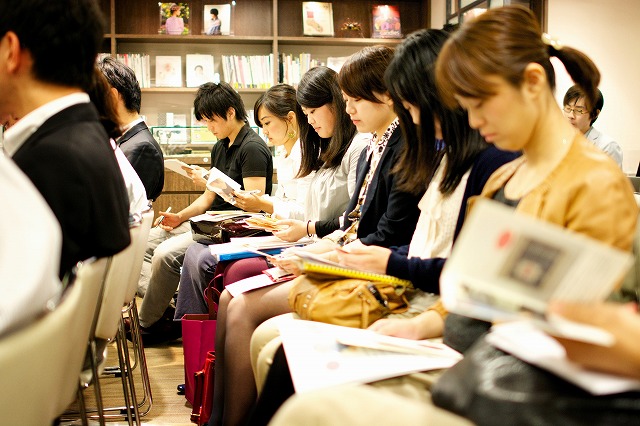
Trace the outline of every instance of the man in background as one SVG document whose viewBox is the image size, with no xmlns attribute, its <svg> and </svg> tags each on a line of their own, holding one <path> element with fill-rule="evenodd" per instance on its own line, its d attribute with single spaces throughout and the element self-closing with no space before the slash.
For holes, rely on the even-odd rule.
<svg viewBox="0 0 640 426">
<path fill-rule="evenodd" d="M 154 138 L 140 115 L 141 99 L 141 89 L 132 69 L 110 57 L 104 57 L 98 62 L 98 66 L 111 86 L 113 95 L 116 100 L 118 123 L 124 134 L 116 141 L 142 181 L 149 199 L 154 200 L 161 194 L 164 183 L 164 161 L 162 151 L 158 143 Z"/>
<path fill-rule="evenodd" d="M 597 98 L 595 104 L 592 106 L 587 105 L 586 97 L 578 86 L 574 85 L 566 92 L 563 102 L 563 110 L 565 115 L 574 127 L 580 131 L 599 148 L 609 155 L 620 167 L 622 167 L 623 155 L 620 145 L 607 135 L 594 128 L 593 124 L 597 119 L 603 107 L 604 101 L 602 93 L 598 90 Z"/>
<path fill-rule="evenodd" d="M 45 199 L 60 224 L 62 232 L 62 249 L 58 275 L 62 278 L 78 261 L 93 257 L 104 257 L 118 253 L 130 243 L 128 220 L 128 201 L 123 179 L 108 137 L 86 92 L 91 86 L 96 56 L 104 36 L 104 25 L 100 10 L 93 0 L 23 0 L 19 2 L 0 1 L 0 116 L 10 115 L 21 118 L 4 134 L 4 150 L 32 182 Z M 32 257 L 37 263 L 42 259 Z M 3 204 L 11 201 L 3 198 Z"/>
<path fill-rule="evenodd" d="M 151 230 L 139 283 L 139 293 L 145 292 L 139 313 L 142 336 L 146 345 L 175 339 L 180 336 L 181 329 L 180 322 L 173 322 L 174 310 L 170 305 L 180 280 L 180 270 L 188 247 L 194 243 L 188 219 L 207 211 L 236 210 L 238 209 L 208 188 L 187 207 L 177 212 L 158 212 L 163 218 L 161 225 L 159 217 L 155 223 L 158 227 Z M 195 119 L 204 121 L 209 129 L 218 139 L 211 152 L 211 165 L 224 173 L 239 184 L 246 191 L 257 190 L 262 194 L 271 194 L 273 167 L 271 154 L 266 144 L 247 124 L 247 114 L 240 95 L 227 83 L 205 83 L 198 89 L 194 103 Z M 202 176 L 204 169 L 188 170 L 194 184 L 203 186 L 207 183 Z"/>
</svg>

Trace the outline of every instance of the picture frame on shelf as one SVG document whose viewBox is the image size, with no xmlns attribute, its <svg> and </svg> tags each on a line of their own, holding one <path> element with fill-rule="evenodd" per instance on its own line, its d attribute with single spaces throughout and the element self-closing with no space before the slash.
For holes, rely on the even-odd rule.
<svg viewBox="0 0 640 426">
<path fill-rule="evenodd" d="M 186 54 L 186 87 L 198 87 L 205 83 L 214 81 L 214 60 L 212 55 L 204 54 Z"/>
<path fill-rule="evenodd" d="M 156 87 L 182 87 L 182 60 L 181 56 L 156 56 L 156 66 L 155 70 L 156 82 Z"/>
<path fill-rule="evenodd" d="M 171 2 L 169 3 L 158 3 L 159 7 L 160 25 L 158 31 L 159 34 L 174 35 L 186 35 L 190 34 L 190 27 L 189 23 L 190 11 L 188 3 L 182 2 L 175 3 Z"/>
<path fill-rule="evenodd" d="M 334 37 L 333 11 L 332 8 L 332 3 L 328 2 L 302 2 L 303 24 L 303 36 L 323 36 Z"/>
<path fill-rule="evenodd" d="M 234 35 L 233 26 L 233 7 L 231 2 L 227 3 L 205 4 L 203 10 L 203 34 L 208 35 Z M 212 15 L 212 10 L 218 10 L 217 18 L 216 20 L 213 13 Z"/>
<path fill-rule="evenodd" d="M 402 38 L 401 24 L 399 7 L 394 5 L 374 5 L 372 9 L 372 38 Z"/>
</svg>

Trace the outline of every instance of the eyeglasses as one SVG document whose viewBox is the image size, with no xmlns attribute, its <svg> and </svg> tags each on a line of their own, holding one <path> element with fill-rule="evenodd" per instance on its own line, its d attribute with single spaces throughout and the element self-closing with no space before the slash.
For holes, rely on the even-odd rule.
<svg viewBox="0 0 640 426">
<path fill-rule="evenodd" d="M 589 111 L 585 109 L 581 108 L 573 108 L 567 105 L 563 109 L 564 113 L 569 114 L 573 112 L 576 115 L 583 115 L 588 113 Z"/>
</svg>

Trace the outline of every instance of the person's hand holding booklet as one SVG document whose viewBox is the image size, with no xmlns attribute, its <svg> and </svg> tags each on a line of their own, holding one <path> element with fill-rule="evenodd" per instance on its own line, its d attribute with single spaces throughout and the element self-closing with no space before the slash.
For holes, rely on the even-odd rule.
<svg viewBox="0 0 640 426">
<path fill-rule="evenodd" d="M 212 167 L 209 173 L 207 184 L 207 188 L 221 197 L 227 202 L 233 205 L 235 200 L 233 195 L 234 191 L 240 191 L 242 186 L 232 179 L 227 175 L 215 167 Z"/>
<path fill-rule="evenodd" d="M 512 209 L 492 200 L 480 199 L 469 215 L 443 270 L 440 283 L 442 300 L 445 307 L 451 312 L 491 322 L 500 322 L 525 319 L 553 335 L 607 345 L 612 343 L 610 334 L 601 329 L 576 323 L 547 313 L 550 301 L 592 302 L 604 300 L 621 282 L 632 263 L 632 255 L 556 225 L 516 212 Z"/>
</svg>

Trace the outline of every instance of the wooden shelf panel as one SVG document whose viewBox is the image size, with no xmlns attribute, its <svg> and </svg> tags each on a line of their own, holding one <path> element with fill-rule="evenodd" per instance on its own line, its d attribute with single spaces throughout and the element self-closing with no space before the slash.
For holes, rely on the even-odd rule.
<svg viewBox="0 0 640 426">
<path fill-rule="evenodd" d="M 114 38 L 119 41 L 134 42 L 172 43 L 192 43 L 215 44 L 271 44 L 275 38 L 267 36 L 258 37 L 248 36 L 217 36 L 195 35 L 181 35 L 175 36 L 160 34 L 115 34 Z"/>
<path fill-rule="evenodd" d="M 380 44 L 385 45 L 397 45 L 403 40 L 399 39 L 384 39 L 362 38 L 321 37 L 278 37 L 277 40 L 279 45 L 312 45 L 335 46 L 347 46 L 360 45 L 364 46 Z"/>
</svg>

